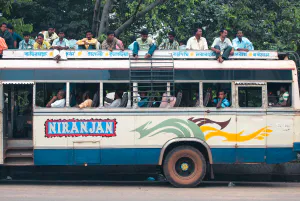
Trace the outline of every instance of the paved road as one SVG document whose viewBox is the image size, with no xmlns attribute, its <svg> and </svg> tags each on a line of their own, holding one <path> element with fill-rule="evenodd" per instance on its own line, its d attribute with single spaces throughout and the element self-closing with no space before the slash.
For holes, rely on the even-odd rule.
<svg viewBox="0 0 300 201">
<path fill-rule="evenodd" d="M 232 187 L 228 187 L 226 183 L 206 183 L 197 188 L 191 189 L 176 189 L 165 183 L 89 183 L 52 183 L 12 183 L 2 182 L 0 185 L 0 201 L 7 201 L 79 201 L 145 201 L 191 201 L 195 200 L 208 201 L 241 200 L 245 201 L 252 200 L 263 200 L 273 201 L 278 200 L 282 201 L 291 200 L 300 201 L 300 183 L 236 183 L 236 186 Z"/>
</svg>

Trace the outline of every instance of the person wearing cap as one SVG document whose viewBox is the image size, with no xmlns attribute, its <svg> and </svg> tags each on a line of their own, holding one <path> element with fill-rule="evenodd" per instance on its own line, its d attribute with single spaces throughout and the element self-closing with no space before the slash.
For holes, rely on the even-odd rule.
<svg viewBox="0 0 300 201">
<path fill-rule="evenodd" d="M 19 44 L 19 49 L 24 50 L 33 49 L 33 46 L 35 42 L 33 39 L 30 39 L 30 34 L 29 32 L 25 32 L 23 33 L 24 39 L 25 40 L 22 40 Z"/>
<path fill-rule="evenodd" d="M 53 42 L 53 41 L 58 38 L 58 36 L 55 32 L 55 28 L 51 27 L 50 28 L 49 26 L 48 31 L 43 31 L 44 39 L 46 42 L 50 43 L 51 46 Z"/>
<path fill-rule="evenodd" d="M 2 37 L 5 41 L 8 47 L 8 49 L 14 49 L 14 43 L 12 35 L 8 30 L 7 28 L 7 24 L 6 23 L 2 23 L 0 29 L 0 37 Z"/>
<path fill-rule="evenodd" d="M 115 36 L 115 33 L 112 31 L 108 31 L 107 34 L 107 39 L 105 39 L 102 43 L 102 49 L 105 50 L 114 51 L 112 50 L 116 49 L 116 45 L 117 46 L 121 49 L 120 50 L 124 51 L 124 47 L 123 46 L 120 42 Z"/>
<path fill-rule="evenodd" d="M 7 28 L 8 30 L 11 34 L 13 38 L 14 42 L 14 48 L 17 49 L 19 48 L 19 44 L 23 39 L 20 35 L 15 32 L 14 33 L 14 28 L 11 24 L 7 24 Z"/>
<path fill-rule="evenodd" d="M 168 39 L 164 40 L 163 41 L 159 46 L 159 50 L 179 50 L 179 44 L 175 39 L 176 35 L 174 31 L 170 31 L 168 34 Z"/>
<path fill-rule="evenodd" d="M 69 50 L 69 42 L 65 37 L 65 35 L 63 31 L 60 31 L 58 36 L 60 37 L 56 39 L 55 39 L 52 44 L 52 48 L 54 49 L 54 58 L 57 62 L 58 63 L 60 59 L 65 60 L 67 60 L 66 51 L 68 48 Z"/>
<path fill-rule="evenodd" d="M 149 30 L 145 29 L 141 31 L 141 37 L 137 39 L 135 43 L 134 42 L 133 54 L 134 58 L 138 59 L 138 51 L 141 50 L 148 51 L 146 55 L 145 54 L 145 58 L 151 58 L 156 48 L 156 46 L 153 39 L 149 37 L 148 36 L 148 31 Z"/>
<path fill-rule="evenodd" d="M 234 49 L 232 44 L 229 38 L 227 38 L 227 34 L 228 34 L 227 30 L 223 29 L 220 32 L 220 37 L 216 38 L 213 43 L 210 49 L 216 53 L 216 57 L 218 62 L 221 63 L 225 60 L 228 60 L 229 56 L 234 54 Z"/>
<path fill-rule="evenodd" d="M 0 35 L 0 59 L 2 59 L 3 51 L 4 50 L 8 49 L 8 47 L 4 39 L 4 37 L 3 39 Z"/>
<path fill-rule="evenodd" d="M 187 43 L 186 48 L 188 50 L 208 50 L 208 46 L 207 41 L 203 36 L 202 38 L 202 32 L 203 32 L 201 28 L 196 28 L 194 34 L 194 36 L 189 39 Z"/>
</svg>

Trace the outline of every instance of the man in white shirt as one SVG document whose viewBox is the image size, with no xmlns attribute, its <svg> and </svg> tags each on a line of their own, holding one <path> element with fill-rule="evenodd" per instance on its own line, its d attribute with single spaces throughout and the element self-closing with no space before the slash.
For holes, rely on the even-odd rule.
<svg viewBox="0 0 300 201">
<path fill-rule="evenodd" d="M 109 108 L 116 108 L 120 106 L 121 105 L 121 101 L 123 94 L 121 91 L 116 91 L 115 94 L 115 98 L 113 102 L 109 105 Z"/>
<path fill-rule="evenodd" d="M 47 103 L 46 107 L 57 108 L 61 108 L 65 107 L 65 101 L 66 103 L 65 96 L 65 92 L 64 90 L 60 90 L 57 94 L 57 96 L 55 96 Z"/>
<path fill-rule="evenodd" d="M 206 39 L 203 37 L 202 36 L 202 30 L 201 28 L 197 28 L 195 31 L 195 36 L 192 37 L 188 40 L 186 48 L 188 50 L 208 50 L 208 47 Z"/>
<path fill-rule="evenodd" d="M 230 40 L 230 39 L 227 38 L 227 34 L 228 34 L 227 30 L 223 29 L 220 32 L 220 37 L 216 38 L 213 43 L 210 49 L 216 53 L 216 57 L 218 62 L 221 63 L 225 60 L 228 60 L 229 56 L 234 54 L 234 49 L 232 44 Z"/>
</svg>

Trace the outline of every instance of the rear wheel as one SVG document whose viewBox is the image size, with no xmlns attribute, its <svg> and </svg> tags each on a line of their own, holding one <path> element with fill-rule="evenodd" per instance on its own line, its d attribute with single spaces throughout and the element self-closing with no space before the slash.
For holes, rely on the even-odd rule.
<svg viewBox="0 0 300 201">
<path fill-rule="evenodd" d="M 206 173 L 206 163 L 205 159 L 203 155 L 200 151 L 193 147 L 189 146 L 182 146 L 175 148 L 168 153 L 164 161 L 163 165 L 163 169 L 165 176 L 169 182 L 173 185 L 177 187 L 195 187 L 201 182 L 204 177 Z"/>
</svg>

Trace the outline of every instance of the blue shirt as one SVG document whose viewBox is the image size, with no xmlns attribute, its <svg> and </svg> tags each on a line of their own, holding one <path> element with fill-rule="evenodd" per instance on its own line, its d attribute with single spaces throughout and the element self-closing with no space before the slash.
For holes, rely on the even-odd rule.
<svg viewBox="0 0 300 201">
<path fill-rule="evenodd" d="M 62 41 L 61 42 L 59 38 L 58 38 L 54 40 L 52 44 L 52 46 L 56 46 L 67 47 L 71 47 L 69 45 L 69 41 L 65 38 L 64 37 Z"/>
<path fill-rule="evenodd" d="M 225 98 L 224 98 L 221 104 L 222 109 L 223 108 L 230 107 L 230 102 Z M 215 104 L 219 104 L 218 103 L 220 99 L 215 98 L 214 101 Z"/>
<path fill-rule="evenodd" d="M 19 49 L 27 50 L 30 49 L 34 49 L 33 46 L 35 42 L 33 39 L 29 39 L 28 43 L 27 44 L 25 40 L 22 40 L 19 44 Z"/>
<path fill-rule="evenodd" d="M 245 37 L 242 37 L 241 43 L 240 41 L 237 36 L 234 40 L 233 38 L 233 41 L 232 41 L 234 49 L 236 50 L 240 48 L 244 49 L 248 49 L 249 51 L 254 50 L 254 49 L 253 45 L 251 41 Z"/>
</svg>

